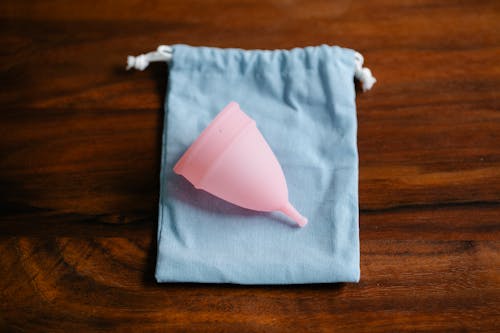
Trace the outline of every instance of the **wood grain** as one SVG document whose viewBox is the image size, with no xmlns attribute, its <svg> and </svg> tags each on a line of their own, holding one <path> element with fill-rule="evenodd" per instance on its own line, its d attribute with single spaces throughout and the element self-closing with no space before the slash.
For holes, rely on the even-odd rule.
<svg viewBox="0 0 500 333">
<path fill-rule="evenodd" d="M 125 331 L 275 332 L 288 331 L 332 332 L 499 331 L 500 305 L 500 91 L 500 3 L 496 1 L 348 1 L 306 0 L 232 1 L 227 0 L 150 2 L 136 0 L 71 2 L 55 1 L 0 1 L 0 264 L 0 331 L 12 332 Z M 124 72 L 125 55 L 147 52 L 161 43 L 251 48 L 286 48 L 327 43 L 361 50 L 379 82 L 371 92 L 358 95 L 360 174 L 361 282 L 357 284 L 335 284 L 292 286 L 249 286 L 189 284 L 156 284 L 153 277 L 156 254 L 157 205 L 164 91 L 167 83 L 166 65 L 156 64 L 144 72 Z"/>
</svg>

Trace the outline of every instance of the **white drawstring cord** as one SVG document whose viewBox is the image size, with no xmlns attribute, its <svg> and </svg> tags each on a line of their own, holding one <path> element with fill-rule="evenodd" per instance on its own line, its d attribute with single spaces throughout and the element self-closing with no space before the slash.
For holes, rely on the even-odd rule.
<svg viewBox="0 0 500 333">
<path fill-rule="evenodd" d="M 171 47 L 166 45 L 160 45 L 156 51 L 151 52 L 137 56 L 128 56 L 127 61 L 127 70 L 134 68 L 141 71 L 145 70 L 148 66 L 150 62 L 169 62 L 172 58 L 172 53 L 173 51 Z M 367 91 L 371 89 L 377 80 L 373 76 L 371 71 L 369 68 L 363 67 L 364 59 L 361 53 L 355 52 L 355 78 L 361 82 L 363 91 Z"/>
<path fill-rule="evenodd" d="M 127 65 L 126 69 L 129 70 L 132 68 L 142 71 L 146 69 L 150 62 L 169 62 L 172 58 L 172 47 L 164 45 L 160 45 L 156 51 L 151 52 L 137 56 L 127 56 Z"/>
<path fill-rule="evenodd" d="M 369 68 L 363 67 L 364 59 L 364 58 L 360 53 L 356 52 L 355 53 L 355 61 L 356 65 L 355 72 L 355 78 L 361 82 L 362 84 L 362 88 L 363 92 L 370 90 L 373 86 L 377 80 L 376 79 L 372 74 L 371 70 Z"/>
</svg>

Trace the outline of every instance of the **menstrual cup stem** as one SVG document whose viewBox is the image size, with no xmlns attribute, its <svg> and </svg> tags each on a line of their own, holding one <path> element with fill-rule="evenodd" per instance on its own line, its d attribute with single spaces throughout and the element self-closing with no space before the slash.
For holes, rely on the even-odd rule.
<svg viewBox="0 0 500 333">
<path fill-rule="evenodd" d="M 292 219 L 301 227 L 305 226 L 308 222 L 307 218 L 303 216 L 288 202 L 285 206 L 280 209 L 281 211 Z"/>
</svg>

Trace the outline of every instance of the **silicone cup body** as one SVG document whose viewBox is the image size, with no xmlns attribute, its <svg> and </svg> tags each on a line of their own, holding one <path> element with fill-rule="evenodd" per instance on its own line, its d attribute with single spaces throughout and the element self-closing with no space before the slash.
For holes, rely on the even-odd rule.
<svg viewBox="0 0 500 333">
<path fill-rule="evenodd" d="M 255 121 L 245 114 L 236 102 L 231 102 L 222 110 L 181 157 L 174 167 L 174 172 L 183 176 L 191 182 L 196 188 L 204 190 L 227 201 L 245 208 L 260 211 L 281 211 L 290 217 L 301 227 L 307 223 L 307 219 L 300 214 L 288 201 L 288 191 L 286 181 L 280 165 L 271 149 L 257 128 Z"/>
</svg>

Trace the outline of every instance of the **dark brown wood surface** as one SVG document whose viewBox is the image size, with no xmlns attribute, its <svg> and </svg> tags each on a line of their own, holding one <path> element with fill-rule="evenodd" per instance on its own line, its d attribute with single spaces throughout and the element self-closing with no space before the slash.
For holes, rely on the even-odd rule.
<svg viewBox="0 0 500 333">
<path fill-rule="evenodd" d="M 500 331 L 500 65 L 500 2 L 471 0 L 347 1 L 314 0 L 234 1 L 8 1 L 0 1 L 0 332 L 144 331 L 313 332 Z M 177 43 L 244 48 L 287 48 L 328 43 L 360 50 L 379 81 L 371 92 L 358 95 L 360 175 L 361 283 L 293 286 L 264 286 L 157 284 L 154 280 L 160 152 L 166 67 L 157 63 L 144 72 L 124 72 L 125 56 L 146 52 L 161 44 Z"/>
</svg>

